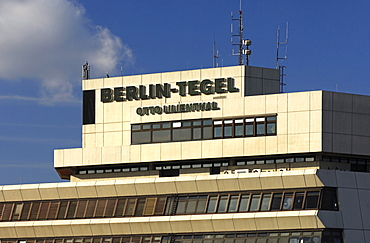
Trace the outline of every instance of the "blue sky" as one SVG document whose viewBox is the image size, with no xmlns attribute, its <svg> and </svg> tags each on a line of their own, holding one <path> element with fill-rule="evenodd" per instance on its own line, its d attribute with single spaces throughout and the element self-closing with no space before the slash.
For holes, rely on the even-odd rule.
<svg viewBox="0 0 370 243">
<path fill-rule="evenodd" d="M 231 12 L 238 13 L 240 0 L 156 0 L 109 0 L 1 0 L 0 5 L 0 85 L 0 184 L 11 184 L 61 181 L 53 168 L 53 149 L 81 147 L 81 66 L 87 60 L 91 65 L 92 78 L 104 77 L 107 71 L 112 76 L 119 76 L 121 67 L 125 75 L 213 67 L 213 41 L 220 53 L 219 66 L 237 65 L 237 57 L 231 55 L 230 32 Z M 276 34 L 278 25 L 285 32 L 285 24 L 289 21 L 288 59 L 283 63 L 286 67 L 286 92 L 320 89 L 370 95 L 370 41 L 370 2 L 366 0 L 343 1 L 325 0 L 300 1 L 292 0 L 279 1 L 271 0 L 242 0 L 244 23 L 244 37 L 252 40 L 250 65 L 275 68 Z"/>
</svg>

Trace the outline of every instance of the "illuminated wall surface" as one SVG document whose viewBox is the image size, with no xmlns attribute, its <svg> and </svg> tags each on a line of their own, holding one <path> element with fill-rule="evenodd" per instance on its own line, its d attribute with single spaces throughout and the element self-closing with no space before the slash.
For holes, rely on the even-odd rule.
<svg viewBox="0 0 370 243">
<path fill-rule="evenodd" d="M 109 242 L 113 243 L 126 242 L 288 242 L 370 242 L 370 173 L 370 96 L 321 91 L 280 93 L 279 70 L 241 66 L 226 67 L 97 79 L 83 80 L 83 123 L 81 148 L 54 150 L 54 166 L 61 177 L 71 181 L 63 183 L 0 186 L 0 242 Z"/>
</svg>

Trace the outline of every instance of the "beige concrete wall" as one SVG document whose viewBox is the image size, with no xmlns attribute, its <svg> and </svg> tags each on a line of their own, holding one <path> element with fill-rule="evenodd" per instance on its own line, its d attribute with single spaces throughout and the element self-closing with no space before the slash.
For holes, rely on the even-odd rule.
<svg viewBox="0 0 370 243">
<path fill-rule="evenodd" d="M 116 122 L 83 126 L 84 143 L 82 148 L 59 150 L 55 150 L 55 167 L 59 167 L 124 163 L 131 163 L 212 158 L 265 155 L 295 153 L 317 152 L 322 151 L 322 91 L 241 97 L 239 92 L 227 95 L 240 97 L 217 99 L 222 110 L 218 111 L 213 111 L 173 114 L 153 115 L 142 117 L 136 115 L 134 109 L 141 104 L 133 105 L 127 101 L 124 105 L 131 106 L 130 111 L 125 113 L 132 118 L 127 120 L 121 118 L 120 122 Z M 131 134 L 130 129 L 130 123 L 163 120 L 192 119 L 207 117 L 213 118 L 222 117 L 238 117 L 268 115 L 277 114 L 277 136 L 270 136 L 228 139 L 217 139 L 198 141 L 177 142 L 161 144 L 130 145 Z M 163 100 L 156 100 L 152 101 L 131 101 L 140 103 L 149 102 L 163 102 Z M 110 138 L 115 143 L 104 143 Z M 103 105 L 108 107 L 115 103 L 107 103 Z M 97 127 L 103 128 L 98 132 Z M 205 98 L 212 99 L 210 96 Z M 104 110 L 99 112 L 103 114 Z"/>
<path fill-rule="evenodd" d="M 309 228 L 312 229 L 317 229 L 322 226 L 321 222 L 317 215 L 317 211 L 311 209 L 310 211 L 274 212 L 248 213 L 228 214 L 192 215 L 178 216 L 145 217 L 135 218 L 89 219 L 67 220 L 43 221 L 17 222 L 0 222 L 0 238 L 18 238 L 16 239 L 39 237 L 64 237 L 83 236 L 106 235 L 112 236 L 117 235 L 125 235 L 156 234 L 206 232 L 225 232 L 267 230 L 297 230 Z"/>
<path fill-rule="evenodd" d="M 281 189 L 304 188 L 311 188 L 325 186 L 336 186 L 335 179 L 330 180 L 330 175 L 335 177 L 331 171 L 328 172 L 324 170 L 307 169 L 305 170 L 282 171 L 251 173 L 231 174 L 209 175 L 192 175 L 179 177 L 143 178 L 138 178 L 95 180 L 81 181 L 75 182 L 55 183 L 16 185 L 8 185 L 0 187 L 0 202 L 30 201 L 33 200 L 51 200 L 79 198 L 113 197 L 124 196 L 157 195 L 218 192 Z"/>
<path fill-rule="evenodd" d="M 365 155 L 370 155 L 370 129 L 369 125 L 370 117 L 370 96 L 358 95 L 342 93 L 327 92 L 323 92 L 323 118 L 325 121 L 323 124 L 323 150 L 328 152 Z"/>
</svg>

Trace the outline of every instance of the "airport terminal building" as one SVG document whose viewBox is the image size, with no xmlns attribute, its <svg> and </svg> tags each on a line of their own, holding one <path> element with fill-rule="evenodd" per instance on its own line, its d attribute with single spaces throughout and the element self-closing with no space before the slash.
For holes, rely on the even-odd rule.
<svg viewBox="0 0 370 243">
<path fill-rule="evenodd" d="M 236 66 L 96 79 L 83 79 L 83 120 L 81 148 L 59 149 L 54 151 L 54 166 L 61 178 L 70 182 L 0 186 L 0 242 L 41 243 L 148 243 L 152 242 L 261 243 L 339 243 L 370 242 L 370 96 L 323 91 L 280 93 L 279 70 L 241 65 Z"/>
</svg>

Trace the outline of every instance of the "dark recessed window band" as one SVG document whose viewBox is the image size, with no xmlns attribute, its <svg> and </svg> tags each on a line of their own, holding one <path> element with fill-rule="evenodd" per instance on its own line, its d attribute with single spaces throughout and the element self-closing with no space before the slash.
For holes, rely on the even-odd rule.
<svg viewBox="0 0 370 243">
<path fill-rule="evenodd" d="M 326 210 L 338 210 L 338 204 L 336 190 L 333 188 L 312 188 L 310 189 L 280 190 L 266 191 L 255 191 L 239 193 L 223 193 L 219 194 L 215 193 L 205 194 L 182 194 L 162 196 L 101 198 L 83 199 L 76 199 L 48 201 L 6 202 L 0 203 L 0 221 L 22 221 L 76 219 L 91 218 L 134 217 L 176 215 L 203 214 L 273 211 L 308 210 L 313 210 L 317 209 Z"/>
<path fill-rule="evenodd" d="M 193 242 L 202 243 L 200 242 L 215 243 L 219 243 L 223 242 L 227 243 L 258 242 L 287 242 L 291 243 L 300 242 L 310 242 L 314 243 L 323 242 L 332 242 L 343 243 L 342 232 L 339 230 L 326 229 L 322 231 L 292 231 L 288 230 L 271 232 L 267 231 L 247 232 L 228 232 L 184 234 L 147 235 L 133 235 L 113 236 L 75 237 L 42 238 L 33 238 L 1 239 L 1 243 L 23 243 L 22 240 L 26 243 L 72 243 L 72 241 L 76 243 L 138 243 L 161 243 L 184 242 L 188 243 Z"/>
<path fill-rule="evenodd" d="M 270 116 L 246 117 L 239 118 L 217 119 L 203 119 L 193 120 L 171 121 L 151 123 L 133 124 L 131 126 L 131 144 L 146 144 L 151 143 L 174 142 L 200 140 L 249 137 L 264 136 L 276 135 L 276 115 Z"/>
</svg>

